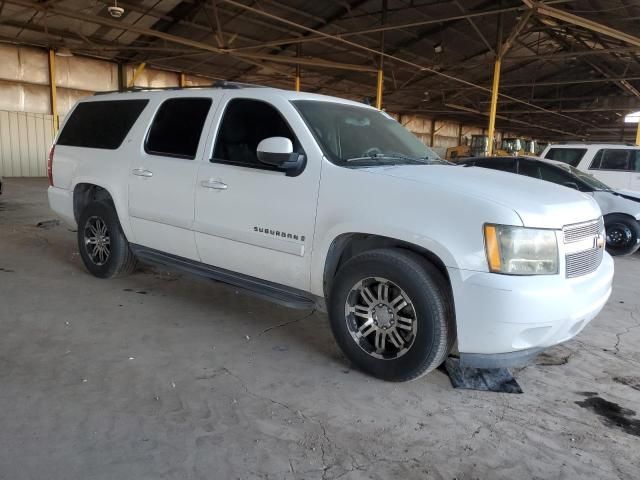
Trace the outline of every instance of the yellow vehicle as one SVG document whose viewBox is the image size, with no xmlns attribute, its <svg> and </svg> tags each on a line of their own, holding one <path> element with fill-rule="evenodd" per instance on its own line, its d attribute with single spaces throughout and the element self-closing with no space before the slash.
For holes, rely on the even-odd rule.
<svg viewBox="0 0 640 480">
<path fill-rule="evenodd" d="M 485 135 L 472 135 L 470 145 L 462 145 L 455 147 L 451 147 L 446 150 L 445 159 L 450 160 L 455 160 L 461 158 L 481 156 L 486 156 L 488 152 L 488 137 Z"/>
</svg>

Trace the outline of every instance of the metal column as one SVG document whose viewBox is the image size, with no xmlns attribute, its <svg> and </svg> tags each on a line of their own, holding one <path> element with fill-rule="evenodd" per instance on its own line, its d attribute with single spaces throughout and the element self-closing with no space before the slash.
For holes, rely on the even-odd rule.
<svg viewBox="0 0 640 480">
<path fill-rule="evenodd" d="M 376 108 L 380 111 L 382 108 L 382 100 L 384 80 L 384 74 L 383 70 L 384 62 L 384 52 L 385 34 L 383 30 L 381 33 L 381 40 L 380 52 L 381 52 L 377 74 L 376 99 Z M 384 25 L 386 16 L 387 4 L 387 0 L 382 0 L 382 5 L 381 24 Z"/>
<path fill-rule="evenodd" d="M 301 73 L 300 64 L 296 64 L 295 83 L 295 90 L 296 92 L 300 92 L 301 84 Z M 296 47 L 296 56 L 299 57 L 301 56 L 301 46 L 299 43 Z"/>
<path fill-rule="evenodd" d="M 499 84 L 501 65 L 501 57 L 497 56 L 495 61 L 490 108 L 488 132 L 487 131 L 488 141 L 488 154 L 490 157 L 493 153 L 493 149 L 495 126 L 495 122 L 496 116 Z"/>
<path fill-rule="evenodd" d="M 57 104 L 56 74 L 55 56 L 55 52 L 53 49 L 49 49 L 49 72 L 50 94 L 50 101 L 51 111 L 53 118 L 53 125 L 54 135 L 56 135 L 58 131 L 59 127 L 59 122 Z"/>
</svg>

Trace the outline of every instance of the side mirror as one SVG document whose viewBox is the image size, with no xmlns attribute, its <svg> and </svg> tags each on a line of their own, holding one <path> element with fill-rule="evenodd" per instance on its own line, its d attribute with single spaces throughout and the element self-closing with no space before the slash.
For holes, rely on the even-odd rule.
<svg viewBox="0 0 640 480">
<path fill-rule="evenodd" d="M 291 140 L 285 137 L 269 137 L 261 141 L 257 147 L 257 157 L 259 161 L 265 164 L 270 165 L 286 170 L 286 176 L 297 176 L 303 171 L 306 163 L 306 159 L 304 155 L 294 152 Z"/>
<path fill-rule="evenodd" d="M 568 182 L 564 182 L 564 186 L 578 190 L 580 190 L 579 189 L 578 185 L 574 182 L 566 181 Z"/>
<path fill-rule="evenodd" d="M 270 137 L 262 140 L 257 147 L 257 157 L 260 162 L 270 165 L 279 167 L 283 167 L 289 162 L 297 160 L 297 154 L 293 152 L 293 146 L 291 140 L 285 137 Z"/>
</svg>

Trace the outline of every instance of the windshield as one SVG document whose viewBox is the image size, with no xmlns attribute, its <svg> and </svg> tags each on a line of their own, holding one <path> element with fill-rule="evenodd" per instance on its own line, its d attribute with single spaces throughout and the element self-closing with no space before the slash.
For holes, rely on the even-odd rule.
<svg viewBox="0 0 640 480">
<path fill-rule="evenodd" d="M 584 172 L 570 165 L 566 165 L 572 174 L 587 185 L 595 190 L 602 190 L 606 191 L 613 190 L 609 186 L 597 179 L 591 175 Z"/>
<path fill-rule="evenodd" d="M 326 156 L 337 165 L 353 167 L 360 166 L 376 166 L 402 164 L 448 164 L 446 162 L 387 114 L 373 109 L 331 102 L 321 101 L 298 100 L 293 103 L 320 144 Z"/>
</svg>

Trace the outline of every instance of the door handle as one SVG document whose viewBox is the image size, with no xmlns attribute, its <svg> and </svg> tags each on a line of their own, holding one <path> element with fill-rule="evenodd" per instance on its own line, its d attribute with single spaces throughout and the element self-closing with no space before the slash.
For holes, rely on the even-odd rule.
<svg viewBox="0 0 640 480">
<path fill-rule="evenodd" d="M 132 174 L 137 176 L 146 177 L 148 178 L 153 176 L 153 174 L 151 171 L 140 168 L 135 168 L 137 169 L 132 170 Z"/>
<path fill-rule="evenodd" d="M 228 187 L 228 185 L 220 181 L 210 180 L 206 180 L 201 182 L 201 186 L 205 188 L 215 189 L 222 190 L 226 190 Z"/>
</svg>

